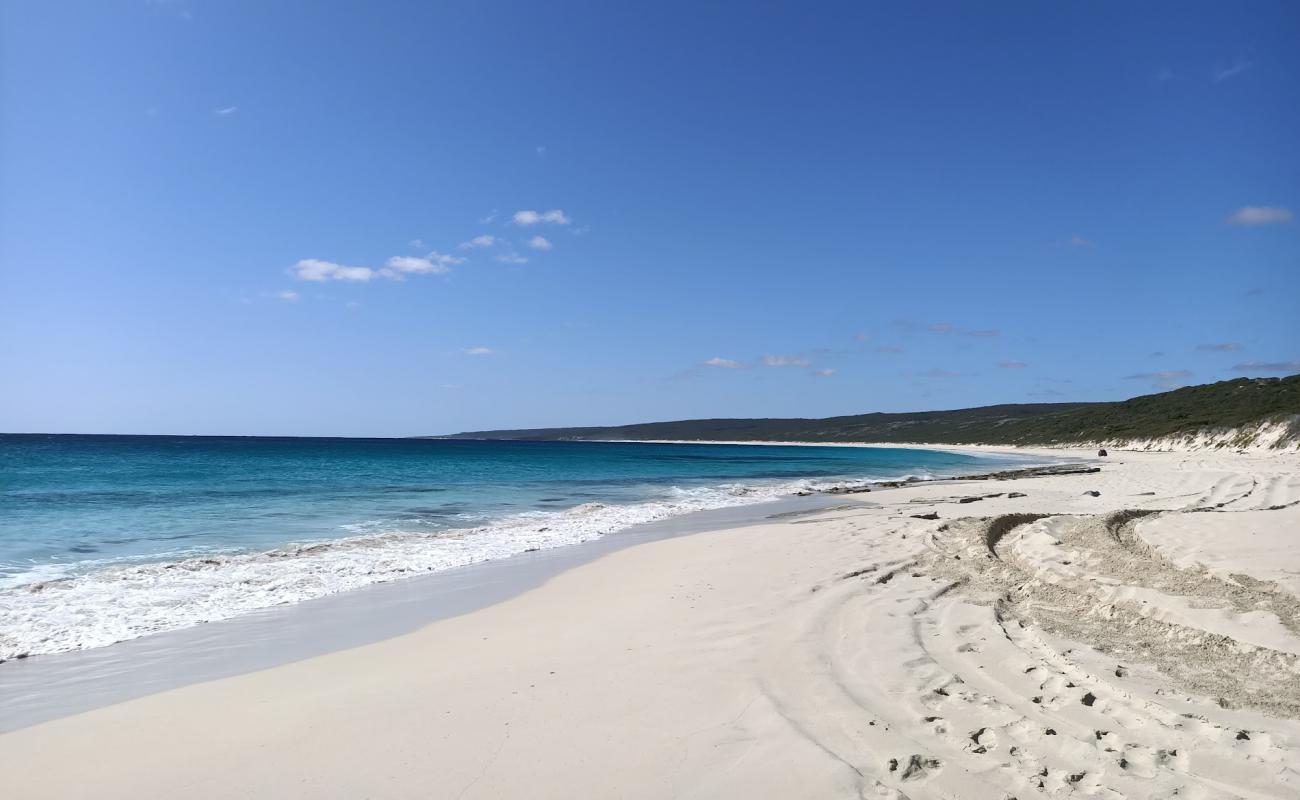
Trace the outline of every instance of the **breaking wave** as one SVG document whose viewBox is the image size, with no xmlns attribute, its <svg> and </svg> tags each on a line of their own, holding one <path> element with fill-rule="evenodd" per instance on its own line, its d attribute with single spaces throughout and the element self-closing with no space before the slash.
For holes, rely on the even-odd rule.
<svg viewBox="0 0 1300 800">
<path fill-rule="evenodd" d="M 833 484 L 808 482 L 677 489 L 654 501 L 626 504 L 587 503 L 561 511 L 538 511 L 515 514 L 488 525 L 421 532 L 391 531 L 292 544 L 257 552 L 181 551 L 169 560 L 101 565 L 84 574 L 60 575 L 44 567 L 9 578 L 0 592 L 4 623 L 0 628 L 0 659 L 97 647 L 160 632 L 230 618 L 261 609 L 322 597 L 367 586 L 535 551 L 583 543 L 636 525 L 698 511 L 763 502 L 804 490 L 816 490 Z"/>
</svg>

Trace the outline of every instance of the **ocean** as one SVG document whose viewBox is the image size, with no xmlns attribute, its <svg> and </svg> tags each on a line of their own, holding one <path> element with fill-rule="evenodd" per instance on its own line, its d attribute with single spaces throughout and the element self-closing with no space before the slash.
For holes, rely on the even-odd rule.
<svg viewBox="0 0 1300 800">
<path fill-rule="evenodd" d="M 643 523 L 695 511 L 768 501 L 802 490 L 912 476 L 939 477 L 1023 463 L 1023 458 L 893 448 L 580 442 L 522 442 L 450 440 L 40 435 L 0 435 L 0 659 L 89 648 L 389 581 L 539 550 L 577 544 Z"/>
</svg>

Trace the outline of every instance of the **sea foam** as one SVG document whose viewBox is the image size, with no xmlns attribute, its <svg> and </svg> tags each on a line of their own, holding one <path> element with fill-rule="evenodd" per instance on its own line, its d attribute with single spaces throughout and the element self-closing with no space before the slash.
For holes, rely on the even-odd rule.
<svg viewBox="0 0 1300 800">
<path fill-rule="evenodd" d="M 825 488 L 812 481 L 789 483 L 672 489 L 664 499 L 630 504 L 585 503 L 562 511 L 521 512 L 489 525 L 429 532 L 388 532 L 291 544 L 264 551 L 242 553 L 198 552 L 170 560 L 104 566 L 87 573 L 61 577 L 44 569 L 9 578 L 9 586 L 0 590 L 0 659 L 104 646 L 153 633 L 222 620 L 274 606 L 317 598 L 376 584 L 513 556 L 526 552 L 578 544 L 637 525 L 697 511 L 763 502 L 801 491 Z"/>
</svg>

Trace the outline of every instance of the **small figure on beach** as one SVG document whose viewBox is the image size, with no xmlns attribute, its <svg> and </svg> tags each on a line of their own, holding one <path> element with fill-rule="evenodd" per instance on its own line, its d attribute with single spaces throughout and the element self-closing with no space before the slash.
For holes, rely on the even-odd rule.
<svg viewBox="0 0 1300 800">
<path fill-rule="evenodd" d="M 1098 456 L 1101 457 L 1105 457 L 1108 455 L 1106 450 L 1101 448 L 1098 452 Z"/>
</svg>

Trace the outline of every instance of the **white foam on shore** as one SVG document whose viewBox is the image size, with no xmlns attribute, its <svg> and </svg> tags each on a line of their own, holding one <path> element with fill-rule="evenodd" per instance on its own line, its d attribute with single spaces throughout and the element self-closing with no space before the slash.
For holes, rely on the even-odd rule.
<svg viewBox="0 0 1300 800">
<path fill-rule="evenodd" d="M 672 490 L 667 499 L 623 505 L 585 504 L 562 511 L 540 511 L 517 514 L 492 525 L 430 532 L 389 532 L 286 545 L 269 551 L 236 554 L 211 552 L 151 563 L 113 564 L 81 575 L 51 577 L 33 570 L 0 592 L 0 659 L 98 647 L 158 632 L 226 619 L 265 608 L 322 597 L 371 585 L 517 555 L 525 552 L 577 544 L 636 525 L 694 512 L 773 500 L 799 491 L 865 484 L 885 479 L 812 481 L 751 486 L 734 485 Z"/>
</svg>

